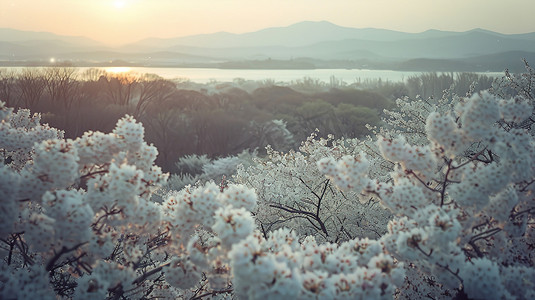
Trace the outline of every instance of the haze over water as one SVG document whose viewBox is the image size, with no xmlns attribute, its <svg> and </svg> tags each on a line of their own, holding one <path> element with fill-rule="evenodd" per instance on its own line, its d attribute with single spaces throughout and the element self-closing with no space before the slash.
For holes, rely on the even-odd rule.
<svg viewBox="0 0 535 300">
<path fill-rule="evenodd" d="M 113 73 L 126 73 L 131 72 L 137 74 L 155 74 L 165 79 L 174 80 L 187 80 L 198 83 L 208 83 L 213 81 L 220 82 L 231 82 L 236 79 L 240 79 L 258 81 L 269 79 L 280 83 L 287 83 L 308 78 L 327 83 L 332 79 L 338 80 L 347 84 L 351 84 L 359 81 L 374 80 L 380 79 L 384 81 L 395 82 L 400 82 L 404 81 L 411 76 L 416 76 L 424 72 L 413 72 L 403 71 L 355 69 L 354 70 L 338 69 L 291 70 L 263 70 L 243 69 L 239 70 L 227 69 L 199 68 L 159 68 L 137 67 L 109 67 L 103 69 L 108 72 Z M 505 74 L 502 72 L 477 72 L 475 73 L 492 77 L 500 77 Z M 85 67 L 80 67 L 78 72 L 82 73 L 89 68 Z M 25 67 L 14 67 L 8 69 L 19 71 Z"/>
</svg>

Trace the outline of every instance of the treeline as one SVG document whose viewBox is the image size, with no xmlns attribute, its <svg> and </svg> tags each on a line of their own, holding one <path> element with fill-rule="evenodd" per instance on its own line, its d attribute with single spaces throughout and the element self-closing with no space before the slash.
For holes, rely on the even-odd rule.
<svg viewBox="0 0 535 300">
<path fill-rule="evenodd" d="M 44 68 L 0 69 L 0 97 L 8 106 L 26 108 L 42 113 L 42 119 L 52 126 L 65 130 L 65 137 L 74 138 L 89 130 L 108 132 L 112 130 L 117 120 L 126 114 L 132 115 L 144 124 L 146 140 L 156 146 L 159 152 L 157 163 L 167 171 L 175 172 L 175 163 L 183 156 L 193 154 L 205 154 L 211 158 L 237 154 L 246 149 L 257 149 L 261 151 L 268 144 L 279 150 L 294 149 L 317 128 L 322 136 L 332 133 L 339 137 L 358 137 L 368 133 L 365 124 L 379 125 L 383 109 L 390 108 L 397 97 L 410 96 L 416 92 L 424 97 L 448 88 L 457 81 L 481 81 L 487 83 L 486 78 L 475 75 L 466 78 L 449 75 L 430 74 L 408 79 L 406 83 L 394 83 L 378 81 L 360 82 L 348 84 L 332 78 L 329 84 L 308 78 L 282 86 L 273 81 L 253 82 L 238 79 L 231 83 L 221 83 L 213 82 L 205 85 L 167 80 L 153 74 L 109 73 L 100 69 L 89 69 L 83 72 L 76 68 L 67 66 Z M 480 83 L 479 88 L 489 88 Z"/>
<path fill-rule="evenodd" d="M 119 118 L 126 114 L 132 115 L 144 124 L 146 139 L 159 149 L 158 164 L 168 171 L 173 171 L 174 165 L 179 158 L 189 154 L 204 154 L 213 157 L 235 154 L 247 149 L 263 149 L 268 143 L 276 149 L 286 150 L 297 147 L 307 136 L 317 128 L 324 134 L 335 132 L 350 137 L 366 134 L 365 123 L 378 124 L 382 110 L 390 106 L 391 101 L 375 93 L 352 89 L 335 89 L 325 92 L 308 94 L 296 91 L 288 87 L 264 84 L 250 92 L 232 85 L 219 84 L 216 91 L 185 89 L 173 82 L 154 75 L 125 73 L 110 73 L 97 69 L 90 69 L 84 72 L 72 67 L 49 67 L 45 68 L 25 68 L 18 72 L 8 69 L 0 69 L 0 98 L 10 106 L 27 108 L 42 113 L 42 119 L 52 126 L 65 130 L 66 137 L 73 138 L 88 130 L 111 131 Z"/>
<path fill-rule="evenodd" d="M 406 96 L 412 99 L 419 97 L 423 99 L 427 99 L 431 97 L 440 98 L 443 94 L 445 90 L 451 90 L 451 92 L 457 95 L 463 96 L 473 87 L 475 91 L 485 90 L 491 88 L 496 78 L 475 73 L 445 73 L 429 72 L 407 77 L 403 82 L 394 82 L 380 79 L 370 80 L 362 80 L 358 79 L 352 86 L 356 88 L 372 90 L 390 99 L 394 99 L 401 98 Z"/>
</svg>

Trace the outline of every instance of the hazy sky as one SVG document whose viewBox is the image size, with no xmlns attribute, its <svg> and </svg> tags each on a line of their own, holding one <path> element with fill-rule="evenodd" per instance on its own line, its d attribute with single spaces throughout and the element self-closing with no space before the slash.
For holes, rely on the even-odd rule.
<svg viewBox="0 0 535 300">
<path fill-rule="evenodd" d="M 535 0 L 274 0 L 75 0 L 0 0 L 0 27 L 37 31 L 47 31 L 65 35 L 85 36 L 109 44 L 117 45 L 135 41 L 148 37 L 173 37 L 222 31 L 241 33 L 253 31 L 268 27 L 285 26 L 305 20 L 317 21 L 324 20 L 343 26 L 362 28 L 371 27 L 410 32 L 420 32 L 429 29 L 464 31 L 478 27 L 504 33 L 516 33 L 535 32 L 535 20 L 532 15 L 535 10 Z"/>
</svg>

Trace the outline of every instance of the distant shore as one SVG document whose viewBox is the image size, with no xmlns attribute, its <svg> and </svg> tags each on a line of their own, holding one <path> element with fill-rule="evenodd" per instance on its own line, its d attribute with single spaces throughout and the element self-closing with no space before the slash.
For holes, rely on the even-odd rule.
<svg viewBox="0 0 535 300">
<path fill-rule="evenodd" d="M 150 68 L 186 68 L 236 70 L 314 70 L 318 69 L 361 70 L 385 70 L 419 72 L 502 72 L 506 69 L 502 68 L 503 63 L 499 62 L 492 63 L 488 62 L 474 62 L 457 60 L 439 59 L 413 59 L 400 62 L 356 61 L 327 61 L 308 59 L 282 60 L 269 60 L 249 60 L 199 63 L 192 63 L 144 62 L 117 60 L 104 62 L 82 61 L 74 61 L 68 60 L 51 62 L 46 60 L 0 60 L 0 67 L 42 67 L 63 66 L 104 68 L 117 67 Z M 520 59 L 515 59 L 516 64 L 511 63 L 510 72 L 523 72 L 523 65 Z"/>
<path fill-rule="evenodd" d="M 397 82 L 402 82 L 412 77 L 421 75 L 423 73 L 448 73 L 448 75 L 456 76 L 462 73 L 473 73 L 496 78 L 504 75 L 504 71 L 492 72 L 433 72 L 411 71 L 385 70 L 361 69 L 346 69 L 342 68 L 324 69 L 320 68 L 310 69 L 239 69 L 208 67 L 174 67 L 170 66 L 162 67 L 141 67 L 129 65 L 125 66 L 109 65 L 94 65 L 85 67 L 74 66 L 81 73 L 93 68 L 101 69 L 107 72 L 114 73 L 122 73 L 129 72 L 139 74 L 155 74 L 165 79 L 172 80 L 188 81 L 196 83 L 223 82 L 231 82 L 236 80 L 245 81 L 261 81 L 270 80 L 274 82 L 284 82 L 286 83 L 313 80 L 314 81 L 330 83 L 335 82 L 349 84 L 366 82 L 366 81 Z M 36 65 L 17 65 L 5 66 L 4 68 L 20 71 L 26 68 L 39 68 L 53 66 L 49 64 L 43 64 L 42 66 Z"/>
</svg>

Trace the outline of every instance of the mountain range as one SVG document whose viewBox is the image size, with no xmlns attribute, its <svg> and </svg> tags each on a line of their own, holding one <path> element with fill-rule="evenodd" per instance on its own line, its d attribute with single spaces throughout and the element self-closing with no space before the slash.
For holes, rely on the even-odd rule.
<svg viewBox="0 0 535 300">
<path fill-rule="evenodd" d="M 68 62 L 78 66 L 94 66 L 117 65 L 156 67 L 204 67 L 227 68 L 357 68 L 425 71 L 502 71 L 507 68 L 514 71 L 523 69 L 522 58 L 535 62 L 535 33 L 515 34 L 503 34 L 482 29 L 459 32 L 430 30 L 419 33 L 408 33 L 383 29 L 342 27 L 326 21 L 316 22 L 305 21 L 285 27 L 274 27 L 248 33 L 238 34 L 223 32 L 164 39 L 160 38 L 150 38 L 118 47 L 110 47 L 85 37 L 63 36 L 45 32 L 34 32 L 0 28 L 0 66 L 47 65 L 52 57 L 57 61 Z"/>
</svg>

